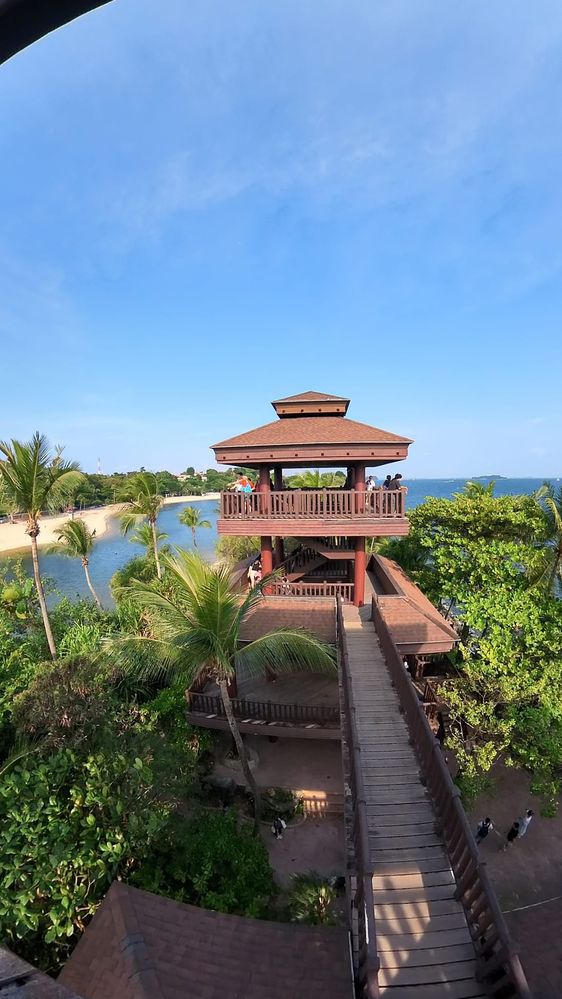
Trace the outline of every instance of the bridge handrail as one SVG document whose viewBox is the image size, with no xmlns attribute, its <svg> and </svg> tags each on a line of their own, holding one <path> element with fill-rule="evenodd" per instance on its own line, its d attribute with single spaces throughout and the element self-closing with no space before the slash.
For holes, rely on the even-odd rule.
<svg viewBox="0 0 562 999">
<path fill-rule="evenodd" d="M 369 860 L 369 846 L 365 791 L 362 777 L 361 750 L 356 721 L 356 712 L 343 619 L 342 602 L 337 599 L 337 641 L 341 668 L 344 715 L 342 722 L 342 734 L 347 742 L 350 765 L 350 780 L 352 812 L 352 827 L 357 885 L 354 901 L 357 913 L 358 927 L 358 995 L 363 999 L 380 999 L 378 976 L 380 962 L 378 954 L 375 917 L 374 913 L 373 868 Z"/>
<path fill-rule="evenodd" d="M 439 744 L 433 733 L 409 674 L 405 669 L 400 655 L 374 595 L 372 599 L 372 619 L 406 719 L 410 733 L 439 822 L 457 884 L 456 896 L 465 909 L 478 960 L 478 978 L 486 983 L 490 996 L 512 995 L 524 999 L 533 999 L 515 946 L 511 938 L 484 863 L 480 860 L 477 847 L 460 798 L 460 792 L 452 780 Z"/>
</svg>

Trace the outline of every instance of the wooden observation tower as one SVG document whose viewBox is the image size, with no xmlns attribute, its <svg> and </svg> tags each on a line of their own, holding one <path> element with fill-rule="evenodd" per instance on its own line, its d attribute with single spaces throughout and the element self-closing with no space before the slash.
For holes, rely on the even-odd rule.
<svg viewBox="0 0 562 999">
<path fill-rule="evenodd" d="M 283 582 L 273 584 L 271 593 L 310 596 L 341 596 L 359 606 L 365 600 L 366 538 L 407 535 L 409 528 L 405 513 L 405 489 L 366 489 L 367 470 L 405 460 L 411 439 L 347 418 L 350 399 L 316 392 L 306 392 L 272 402 L 278 418 L 265 425 L 220 442 L 213 446 L 217 463 L 256 469 L 257 486 L 253 493 L 228 491 L 221 494 L 219 533 L 229 535 L 260 536 L 263 575 L 278 567 L 283 566 Z M 284 470 L 298 468 L 346 469 L 347 474 L 344 488 L 286 489 L 283 477 Z M 286 537 L 299 538 L 299 547 L 285 560 L 284 541 Z"/>
</svg>

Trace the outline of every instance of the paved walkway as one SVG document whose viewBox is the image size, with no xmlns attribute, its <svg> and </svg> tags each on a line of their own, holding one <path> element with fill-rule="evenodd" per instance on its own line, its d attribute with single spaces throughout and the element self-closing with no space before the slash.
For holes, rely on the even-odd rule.
<svg viewBox="0 0 562 999">
<path fill-rule="evenodd" d="M 378 947 L 381 965 L 379 980 L 381 995 L 389 999 L 468 999 L 485 996 L 483 986 L 476 982 L 474 950 L 462 907 L 454 898 L 455 880 L 441 838 L 434 832 L 434 814 L 427 794 L 420 781 L 417 763 L 406 726 L 369 613 L 369 609 L 344 606 L 343 613 L 361 751 L 369 827 L 370 858 L 374 871 L 373 883 Z"/>
</svg>

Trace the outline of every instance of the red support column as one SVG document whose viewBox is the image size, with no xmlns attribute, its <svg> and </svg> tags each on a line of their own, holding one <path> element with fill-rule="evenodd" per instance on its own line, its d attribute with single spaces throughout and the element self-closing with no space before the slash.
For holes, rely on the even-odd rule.
<svg viewBox="0 0 562 999">
<path fill-rule="evenodd" d="M 271 537 L 261 536 L 261 554 L 262 576 L 266 576 L 273 571 L 273 560 L 272 539 Z"/>
<path fill-rule="evenodd" d="M 356 537 L 355 542 L 354 579 L 354 605 L 360 606 L 364 603 L 365 585 L 366 561 L 365 542 L 365 537 Z"/>
</svg>

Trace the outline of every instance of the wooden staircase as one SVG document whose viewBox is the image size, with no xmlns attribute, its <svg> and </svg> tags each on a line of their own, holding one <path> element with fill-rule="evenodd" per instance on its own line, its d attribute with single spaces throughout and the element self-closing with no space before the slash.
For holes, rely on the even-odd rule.
<svg viewBox="0 0 562 999">
<path fill-rule="evenodd" d="M 380 962 L 378 985 L 381 996 L 392 999 L 481 999 L 488 994 L 476 977 L 476 955 L 462 906 L 455 898 L 456 884 L 428 795 L 423 784 L 405 721 L 399 709 L 399 702 L 367 607 L 359 609 L 349 605 L 342 608 L 351 679 L 353 687 L 367 817 L 369 860 L 373 875 L 372 883 L 377 944 Z"/>
</svg>

